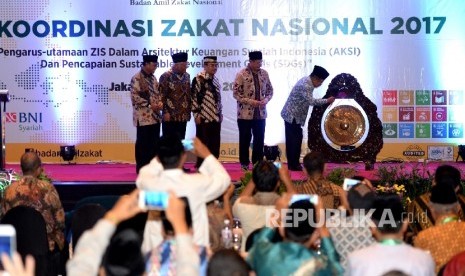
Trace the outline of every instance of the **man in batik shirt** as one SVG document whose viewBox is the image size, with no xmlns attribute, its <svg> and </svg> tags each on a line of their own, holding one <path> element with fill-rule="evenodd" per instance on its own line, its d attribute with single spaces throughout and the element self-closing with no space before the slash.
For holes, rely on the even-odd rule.
<svg viewBox="0 0 465 276">
<path fill-rule="evenodd" d="M 313 72 L 308 76 L 301 79 L 295 84 L 282 110 L 281 115 L 285 122 L 286 152 L 288 163 L 288 169 L 294 171 L 303 171 L 299 161 L 303 136 L 302 127 L 305 123 L 308 112 L 310 106 L 332 103 L 335 99 L 334 97 L 330 97 L 327 99 L 313 99 L 313 89 L 320 87 L 323 82 L 330 74 L 322 67 L 318 66 L 314 66 Z"/>
<path fill-rule="evenodd" d="M 453 256 L 465 250 L 465 222 L 461 221 L 458 214 L 459 206 L 456 193 L 450 180 L 446 178 L 438 180 L 445 183 L 439 183 L 431 188 L 430 205 L 435 221 L 435 225 L 420 232 L 414 240 L 414 246 L 429 252 L 433 258 L 436 264 L 436 274 Z"/>
<path fill-rule="evenodd" d="M 414 219 L 411 222 L 410 226 L 416 236 L 419 232 L 435 225 L 435 218 L 434 218 L 430 202 L 431 193 L 427 192 L 417 197 L 413 202 L 409 204 L 408 209 L 410 216 Z M 457 196 L 459 207 L 458 213 L 461 220 L 465 220 L 464 212 L 465 208 L 465 197 L 462 192 L 461 181 L 461 172 L 456 168 L 449 165 L 441 165 L 436 170 L 433 181 L 433 186 L 447 182 L 452 184 Z"/>
<path fill-rule="evenodd" d="M 137 128 L 135 150 L 136 168 L 136 172 L 139 173 L 140 168 L 149 163 L 157 155 L 157 147 L 160 136 L 161 110 L 163 105 L 160 94 L 158 90 L 158 82 L 154 74 L 157 67 L 157 61 L 158 57 L 155 55 L 144 55 L 142 69 L 131 78 L 131 100 L 133 108 L 133 125 Z"/>
<path fill-rule="evenodd" d="M 217 71 L 218 65 L 216 56 L 208 56 L 203 58 L 204 70 L 197 75 L 192 81 L 192 85 L 191 89 L 192 95 L 192 110 L 196 125 L 196 135 L 209 149 L 218 160 L 220 151 L 220 140 L 221 124 L 223 117 L 222 113 L 221 92 L 221 87 L 217 77 L 215 75 Z M 197 158 L 196 168 L 199 168 L 203 161 L 201 158 Z"/>
<path fill-rule="evenodd" d="M 42 214 L 45 221 L 49 247 L 50 253 L 56 249 L 61 251 L 65 247 L 64 230 L 65 226 L 64 219 L 64 211 L 58 194 L 54 186 L 50 183 L 46 181 L 38 179 L 42 171 L 41 161 L 37 154 L 33 152 L 27 152 L 22 155 L 21 160 L 21 168 L 24 176 L 19 180 L 13 183 L 5 190 L 2 206 L 2 214 L 4 214 L 14 207 L 21 206 L 27 206 L 35 209 Z"/>
<path fill-rule="evenodd" d="M 185 137 L 187 123 L 191 117 L 191 102 L 190 79 L 190 75 L 186 71 L 188 64 L 187 65 L 188 54 L 184 52 L 180 52 L 172 55 L 173 64 L 172 68 L 160 76 L 160 91 L 163 97 L 163 123 L 162 125 L 163 135 L 177 135 L 180 139 L 184 139 Z"/>
<path fill-rule="evenodd" d="M 262 63 L 262 52 L 258 51 L 249 52 L 249 62 L 248 66 L 237 73 L 233 87 L 234 97 L 237 101 L 237 118 L 239 133 L 239 157 L 242 169 L 247 170 L 250 162 L 249 155 L 249 146 L 253 134 L 252 164 L 255 164 L 263 159 L 264 140 L 266 120 L 267 116 L 266 105 L 271 99 L 273 95 L 273 88 L 267 71 L 261 69 Z"/>
</svg>

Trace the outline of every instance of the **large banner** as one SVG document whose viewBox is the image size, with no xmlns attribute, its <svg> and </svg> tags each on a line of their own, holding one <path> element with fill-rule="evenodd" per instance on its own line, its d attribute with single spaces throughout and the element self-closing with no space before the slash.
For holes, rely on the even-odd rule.
<svg viewBox="0 0 465 276">
<path fill-rule="evenodd" d="M 323 96 L 331 79 L 341 73 L 349 73 L 357 78 L 364 92 L 378 107 L 378 115 L 383 123 L 384 147 L 377 158 L 427 159 L 455 159 L 458 144 L 464 144 L 465 36 L 465 4 L 455 0 L 438 1 L 338 0 L 329 1 L 303 0 L 286 1 L 278 0 L 128 0 L 110 1 L 16 0 L 1 2 L 0 8 L 0 89 L 7 89 L 12 97 L 3 114 L 6 137 L 6 157 L 8 162 L 16 162 L 27 147 L 36 150 L 45 162 L 60 162 L 59 145 L 75 145 L 78 151 L 77 162 L 115 161 L 134 162 L 135 128 L 132 124 L 132 109 L 129 95 L 131 78 L 140 68 L 143 54 L 158 54 L 159 60 L 156 78 L 171 67 L 171 54 L 181 51 L 189 53 L 189 74 L 193 77 L 202 70 L 202 58 L 206 55 L 217 55 L 219 62 L 218 76 L 222 85 L 223 111 L 221 159 L 235 161 L 238 154 L 238 132 L 236 118 L 236 103 L 232 95 L 234 75 L 246 65 L 249 50 L 262 50 L 264 57 L 263 68 L 269 72 L 274 89 L 274 96 L 267 106 L 268 114 L 265 143 L 281 145 L 284 141 L 284 124 L 279 114 L 293 85 L 302 77 L 310 74 L 314 65 L 324 66 L 332 74 L 315 92 L 314 97 Z M 195 125 L 192 120 L 188 125 L 187 137 L 194 137 Z M 304 150 L 307 137 L 305 125 Z"/>
</svg>

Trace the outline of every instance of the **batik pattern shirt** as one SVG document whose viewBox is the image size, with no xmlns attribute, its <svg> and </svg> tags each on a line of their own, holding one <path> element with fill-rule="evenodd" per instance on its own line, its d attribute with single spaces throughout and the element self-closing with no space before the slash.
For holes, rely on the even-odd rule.
<svg viewBox="0 0 465 276">
<path fill-rule="evenodd" d="M 48 182 L 40 180 L 31 176 L 25 176 L 18 181 L 11 184 L 5 191 L 2 206 L 2 214 L 4 214 L 11 209 L 18 206 L 27 206 L 33 208 L 42 214 L 45 221 L 50 252 L 54 250 L 56 245 L 58 245 L 59 249 L 63 249 L 64 243 L 64 230 L 65 226 L 64 219 L 64 211 L 58 194 L 54 186 Z"/>
<path fill-rule="evenodd" d="M 203 123 L 215 122 L 221 122 L 222 116 L 221 89 L 220 84 L 216 76 L 213 76 L 203 71 L 193 79 L 192 84 L 191 90 L 192 96 L 192 111 L 195 118 L 200 117 Z"/>
<path fill-rule="evenodd" d="M 341 195 L 345 192 L 342 188 L 336 185 L 331 182 L 322 178 L 320 179 L 310 179 L 305 183 L 296 186 L 296 192 L 300 194 L 317 194 L 321 198 L 323 205 L 323 209 L 337 209 L 342 203 L 341 199 Z"/>
<path fill-rule="evenodd" d="M 357 250 L 370 246 L 376 242 L 369 227 L 368 221 L 364 220 L 365 218 L 358 215 L 348 216 L 344 216 L 338 213 L 336 215 L 330 218 L 327 223 L 327 226 L 330 233 L 336 249 L 339 254 L 341 264 L 344 268 L 348 268 L 347 259 L 349 254 Z"/>
<path fill-rule="evenodd" d="M 159 91 L 159 86 L 158 82 L 156 78 L 153 74 L 147 74 L 142 70 L 134 75 L 131 80 L 131 99 L 133 110 L 133 126 L 143 126 L 155 124 L 161 122 L 161 110 L 154 111 L 150 106 L 155 106 L 162 101 L 161 95 Z"/>
<path fill-rule="evenodd" d="M 434 226 L 420 232 L 414 240 L 414 246 L 421 249 L 428 251 L 434 259 L 436 266 L 436 273 L 455 255 L 465 250 L 465 222 L 451 222 L 443 224 L 437 224 Z"/>
<path fill-rule="evenodd" d="M 233 95 L 237 102 L 237 119 L 243 119 L 250 120 L 254 119 L 254 113 L 255 107 L 250 104 L 257 99 L 255 93 L 259 93 L 259 101 L 264 100 L 266 104 L 270 101 L 273 95 L 273 88 L 268 74 L 265 70 L 261 69 L 257 72 L 258 76 L 260 91 L 255 91 L 254 79 L 251 70 L 247 67 L 237 73 L 233 87 Z M 266 106 L 258 107 L 259 111 L 259 119 L 267 119 L 267 113 Z"/>
<path fill-rule="evenodd" d="M 415 235 L 419 233 L 419 232 L 428 228 L 434 226 L 435 222 L 432 212 L 430 204 L 430 199 L 431 193 L 426 193 L 419 196 L 413 201 L 408 205 L 408 211 L 413 219 L 410 225 Z M 465 221 L 464 211 L 465 207 L 465 196 L 462 194 L 458 194 L 457 197 L 460 204 L 459 214 L 459 218 L 463 221 Z"/>
<path fill-rule="evenodd" d="M 302 126 L 304 125 L 307 117 L 308 111 L 310 106 L 319 105 L 323 105 L 327 103 L 327 99 L 317 99 L 313 98 L 314 87 L 310 78 L 308 76 L 301 79 L 296 83 L 292 89 L 290 94 L 281 112 L 281 117 L 287 122 L 291 124 L 295 118 L 296 123 L 300 124 Z"/>
<path fill-rule="evenodd" d="M 160 77 L 160 91 L 162 95 L 163 103 L 163 114 L 170 114 L 170 121 L 179 122 L 186 122 L 190 120 L 191 116 L 191 97 L 190 76 L 187 72 L 181 75 L 177 74 L 170 69 L 170 70 L 164 73 Z"/>
</svg>

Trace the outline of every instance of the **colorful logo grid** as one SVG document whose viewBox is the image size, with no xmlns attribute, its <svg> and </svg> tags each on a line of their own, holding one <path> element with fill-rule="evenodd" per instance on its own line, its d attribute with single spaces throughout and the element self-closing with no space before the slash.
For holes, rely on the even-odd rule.
<svg viewBox="0 0 465 276">
<path fill-rule="evenodd" d="M 434 138 L 438 139 L 451 138 L 464 138 L 463 128 L 465 116 L 465 95 L 463 90 L 420 90 L 383 90 L 383 109 L 382 113 L 383 125 L 383 138 L 403 138 L 407 139 L 420 138 Z"/>
</svg>

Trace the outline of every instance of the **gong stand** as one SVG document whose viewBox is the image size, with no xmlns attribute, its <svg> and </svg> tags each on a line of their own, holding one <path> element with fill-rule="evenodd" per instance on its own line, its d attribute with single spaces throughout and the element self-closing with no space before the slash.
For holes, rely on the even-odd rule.
<svg viewBox="0 0 465 276">
<path fill-rule="evenodd" d="M 353 99 L 366 115 L 367 121 L 360 110 L 349 105 L 340 105 L 332 108 L 330 112 L 324 112 L 328 109 L 329 104 L 321 106 L 314 106 L 308 124 L 308 146 L 311 151 L 316 151 L 320 152 L 326 156 L 328 162 L 342 163 L 363 161 L 366 165 L 367 171 L 373 169 L 377 154 L 380 152 L 383 146 L 382 129 L 382 124 L 377 114 L 377 108 L 375 104 L 365 96 L 356 78 L 347 73 L 342 73 L 333 78 L 323 99 L 333 96 L 337 99 Z M 356 144 L 364 134 L 366 129 L 367 133 L 364 140 L 361 144 Z"/>
</svg>

